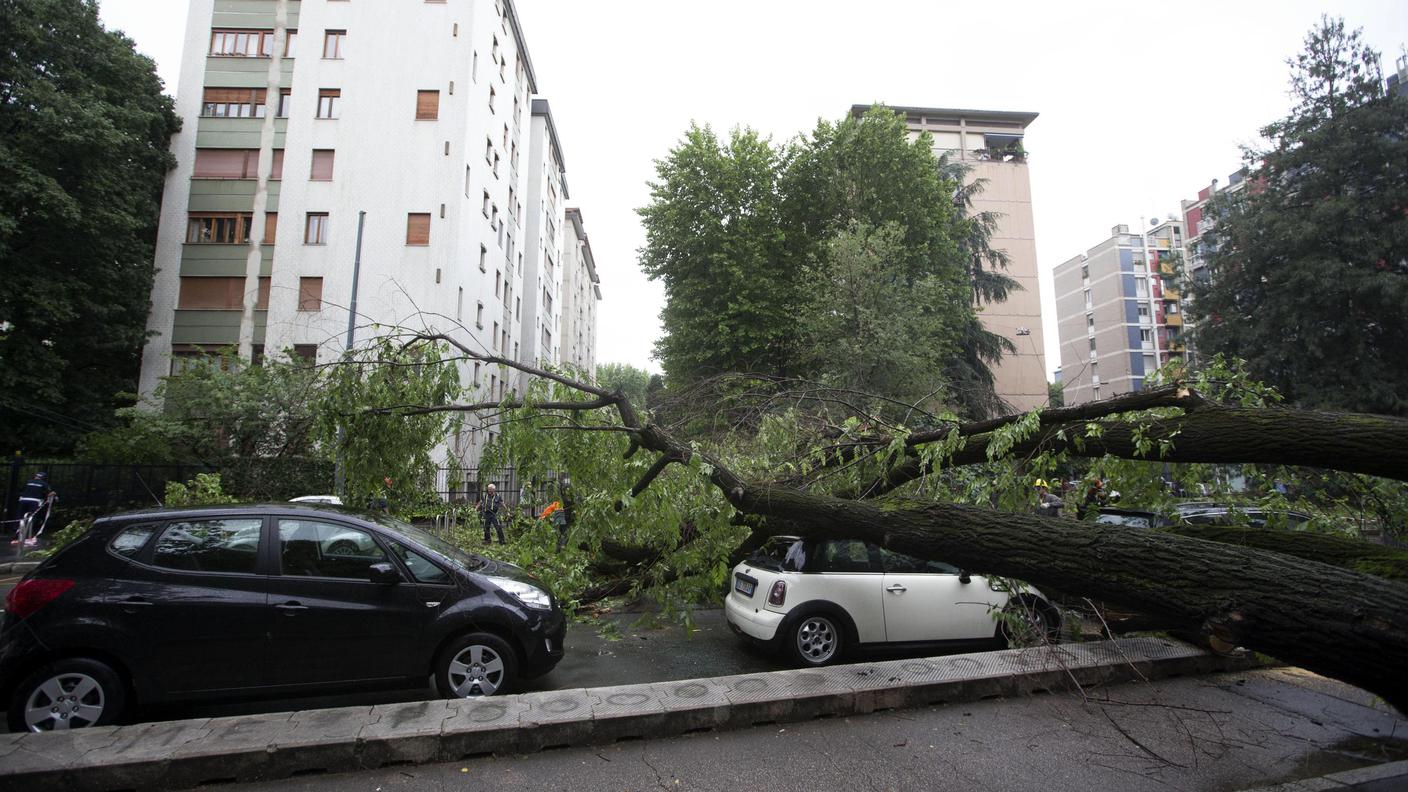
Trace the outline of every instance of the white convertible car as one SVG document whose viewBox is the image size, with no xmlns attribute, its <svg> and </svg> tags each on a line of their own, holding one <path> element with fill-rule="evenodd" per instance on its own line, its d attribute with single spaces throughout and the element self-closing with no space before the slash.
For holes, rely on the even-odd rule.
<svg viewBox="0 0 1408 792">
<path fill-rule="evenodd" d="M 988 648 L 1009 643 L 1008 631 L 1018 627 L 1026 634 L 1053 639 L 1059 631 L 1060 615 L 1038 590 L 1023 587 L 1018 594 L 979 575 L 971 575 L 951 565 L 912 558 L 859 540 L 811 540 L 794 537 L 774 537 L 749 559 L 735 567 L 724 609 L 731 628 L 744 639 L 785 653 L 802 666 L 819 666 L 838 661 L 851 647 L 929 645 L 951 648 Z M 1015 617 L 995 619 L 995 612 L 1007 610 Z"/>
</svg>

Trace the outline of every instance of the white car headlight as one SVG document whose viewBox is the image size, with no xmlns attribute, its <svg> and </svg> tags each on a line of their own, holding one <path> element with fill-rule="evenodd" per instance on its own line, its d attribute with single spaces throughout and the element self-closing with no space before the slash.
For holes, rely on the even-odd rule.
<svg viewBox="0 0 1408 792">
<path fill-rule="evenodd" d="M 515 579 L 492 576 L 488 576 L 487 580 L 515 597 L 529 607 L 546 610 L 551 608 L 551 599 L 548 593 L 542 589 Z"/>
</svg>

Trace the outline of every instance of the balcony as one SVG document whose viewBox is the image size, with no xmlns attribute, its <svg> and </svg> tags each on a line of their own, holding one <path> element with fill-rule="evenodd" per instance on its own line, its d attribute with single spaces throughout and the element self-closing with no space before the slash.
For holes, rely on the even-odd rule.
<svg viewBox="0 0 1408 792">
<path fill-rule="evenodd" d="M 1182 314 L 1165 314 L 1163 324 L 1168 327 L 1182 327 L 1183 323 Z"/>
</svg>

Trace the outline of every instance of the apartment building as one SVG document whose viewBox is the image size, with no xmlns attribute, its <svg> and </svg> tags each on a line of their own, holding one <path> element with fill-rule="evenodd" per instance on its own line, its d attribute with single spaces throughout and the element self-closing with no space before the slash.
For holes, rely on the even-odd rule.
<svg viewBox="0 0 1408 792">
<path fill-rule="evenodd" d="M 1141 390 L 1145 377 L 1175 357 L 1183 356 L 1181 295 L 1178 290 L 1177 267 L 1184 258 L 1183 221 L 1172 218 L 1154 221 L 1144 233 L 1131 233 L 1127 225 L 1114 226 L 1109 239 L 1054 268 L 1054 280 L 1065 404 L 1074 405 Z"/>
<path fill-rule="evenodd" d="M 1011 261 L 1006 272 L 1019 285 L 1004 302 L 980 305 L 980 318 L 987 329 L 1012 341 L 1017 352 L 1006 355 L 994 369 L 997 393 L 1015 410 L 1024 411 L 1046 404 L 1048 396 L 1028 161 L 1023 141 L 1026 129 L 1037 117 L 1037 113 L 914 107 L 892 107 L 895 112 L 903 114 L 914 138 L 925 132 L 930 133 L 936 153 L 969 166 L 969 178 L 985 180 L 985 186 L 974 202 L 975 211 L 992 211 L 1001 218 L 991 241 L 992 247 L 1006 251 Z M 869 105 L 853 105 L 850 112 L 857 117 L 869 110 Z"/>
<path fill-rule="evenodd" d="M 562 278 L 556 272 L 567 191 L 560 146 L 546 101 L 539 98 L 536 76 L 512 0 L 417 0 L 391 4 L 334 0 L 191 0 L 176 107 L 184 126 L 171 143 L 177 166 L 168 177 L 157 244 L 149 342 L 144 352 L 141 388 L 147 394 L 184 359 L 230 345 L 251 361 L 287 350 L 312 361 L 336 360 L 353 333 L 356 344 L 387 326 L 404 325 L 449 333 L 472 348 L 529 362 L 557 363 L 559 345 L 549 337 Z M 503 367 L 466 364 L 463 380 L 479 387 L 479 398 L 501 398 L 521 385 L 517 376 Z M 356 312 L 349 330 L 355 270 Z"/>
<path fill-rule="evenodd" d="M 596 368 L 596 327 L 598 308 L 601 298 L 600 283 L 588 235 L 584 227 L 581 210 L 577 208 L 568 208 L 566 214 L 569 227 L 563 246 L 561 300 L 559 330 L 561 362 L 594 377 Z"/>
</svg>

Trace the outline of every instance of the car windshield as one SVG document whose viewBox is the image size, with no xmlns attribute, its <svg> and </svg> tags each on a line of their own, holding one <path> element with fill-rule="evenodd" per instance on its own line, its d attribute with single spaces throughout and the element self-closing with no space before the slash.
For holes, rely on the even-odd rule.
<svg viewBox="0 0 1408 792">
<path fill-rule="evenodd" d="M 403 521 L 384 515 L 371 515 L 372 520 L 399 533 L 440 556 L 447 562 L 459 569 L 473 570 L 483 567 L 486 562 L 482 557 L 469 553 L 438 537 Z"/>
<path fill-rule="evenodd" d="M 775 571 L 799 571 L 805 566 L 806 554 L 804 541 L 796 537 L 772 537 L 749 558 L 749 562 L 758 567 Z"/>
</svg>

